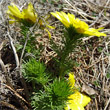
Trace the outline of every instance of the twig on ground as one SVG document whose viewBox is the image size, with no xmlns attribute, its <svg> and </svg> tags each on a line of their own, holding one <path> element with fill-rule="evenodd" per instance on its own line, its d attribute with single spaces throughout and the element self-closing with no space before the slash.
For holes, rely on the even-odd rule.
<svg viewBox="0 0 110 110">
<path fill-rule="evenodd" d="M 3 84 L 3 85 L 12 91 L 16 96 L 29 105 L 29 103 L 20 95 L 12 88 L 9 86 L 5 84 Z"/>
<path fill-rule="evenodd" d="M 91 28 L 94 24 L 95 26 L 95 23 L 97 23 L 102 14 L 104 10 L 104 8 L 99 14 L 95 21 L 90 25 Z"/>
<path fill-rule="evenodd" d="M 14 106 L 15 105 L 9 104 L 9 103 L 4 101 L 0 101 L 0 104 L 3 106 L 5 106 L 14 110 L 20 110 L 18 109 Z"/>
<path fill-rule="evenodd" d="M 106 105 L 104 109 L 104 110 L 108 110 L 107 109 L 110 103 L 110 98 L 109 96 L 109 100 L 108 100 Z"/>
<path fill-rule="evenodd" d="M 96 110 L 98 110 L 98 103 L 96 98 L 95 98 Z"/>
<path fill-rule="evenodd" d="M 110 7 L 100 5 L 93 2 L 91 1 L 93 0 L 88 0 L 88 2 L 92 3 L 91 4 L 96 6 L 101 9 L 110 9 Z M 87 1 L 87 0 L 86 0 L 86 1 Z"/>
<path fill-rule="evenodd" d="M 9 33 L 9 31 L 7 31 L 7 35 L 10 41 L 11 46 L 15 57 L 16 65 L 17 67 L 16 68 L 20 67 L 19 66 L 19 60 L 15 47 L 13 43 L 13 40 Z"/>
<path fill-rule="evenodd" d="M 30 33 L 28 33 L 26 38 L 25 43 L 22 50 L 20 60 L 20 68 L 22 64 L 22 60 L 26 46 L 30 35 Z M 20 72 L 20 77 L 22 77 L 22 74 Z"/>
<path fill-rule="evenodd" d="M 29 107 L 31 105 L 20 95 L 12 88 L 6 84 L 2 83 L 1 84 L 13 92 L 16 97 L 17 100 L 23 109 L 24 110 L 31 110 L 25 105 L 24 107 L 23 102 L 22 104 L 20 100 L 17 99 L 19 98 L 20 99 L 27 104 L 28 104 Z"/>
<path fill-rule="evenodd" d="M 85 19 L 88 19 L 82 14 L 81 13 L 81 11 L 79 14 L 79 10 L 74 6 L 67 0 L 64 1 L 75 10 L 76 10 L 79 15 L 80 15 Z"/>
<path fill-rule="evenodd" d="M 78 11 L 74 9 L 68 9 L 68 8 L 64 8 L 65 10 L 72 11 L 81 15 L 83 15 L 83 16 L 88 17 L 94 20 L 95 19 L 95 17 L 93 17 L 82 11 Z M 88 19 L 83 19 L 83 21 L 85 20 L 85 21 L 89 21 L 90 22 Z M 91 21 L 92 22 L 92 21 Z"/>
<path fill-rule="evenodd" d="M 99 19 L 103 13 L 105 9 L 101 9 L 103 10 L 101 11 L 96 19 L 90 26 L 91 27 L 96 23 L 97 23 Z M 107 6 L 109 4 L 110 0 L 107 1 L 105 6 Z"/>
</svg>

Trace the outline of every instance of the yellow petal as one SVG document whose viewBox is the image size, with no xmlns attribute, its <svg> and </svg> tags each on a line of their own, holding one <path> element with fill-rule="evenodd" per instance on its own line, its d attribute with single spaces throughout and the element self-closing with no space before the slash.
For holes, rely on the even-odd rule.
<svg viewBox="0 0 110 110">
<path fill-rule="evenodd" d="M 88 24 L 83 21 L 82 21 L 77 18 L 75 20 L 75 16 L 74 15 L 69 13 L 67 14 L 63 12 L 54 12 L 56 13 L 52 12 L 50 13 L 62 22 L 62 25 L 63 23 L 65 27 L 68 28 L 71 26 L 73 26 L 75 29 L 77 33 L 78 35 L 78 33 L 81 34 L 91 36 L 92 35 L 100 37 L 101 36 L 105 36 L 107 35 L 98 31 L 104 28 L 94 29 L 96 28 L 89 28 Z M 73 30 L 74 32 L 74 29 Z"/>
<path fill-rule="evenodd" d="M 65 19 L 69 24 L 70 22 L 70 20 L 67 14 L 63 12 L 61 12 L 61 13 L 63 17 L 62 19 Z"/>
<path fill-rule="evenodd" d="M 89 28 L 86 32 L 85 30 L 85 34 L 87 34 L 93 36 L 98 36 L 98 37 L 102 36 L 106 36 L 106 34 L 104 33 L 102 33 L 98 31 L 100 29 Z"/>
<path fill-rule="evenodd" d="M 69 27 L 70 24 L 68 23 L 69 19 L 68 17 L 67 15 L 66 17 L 64 12 L 59 13 L 61 12 L 57 12 L 55 13 L 51 12 L 51 14 L 61 21 L 66 27 Z"/>
<path fill-rule="evenodd" d="M 51 34 L 46 28 L 45 30 L 48 34 L 49 36 L 49 40 L 51 38 Z"/>
<path fill-rule="evenodd" d="M 43 20 L 41 19 L 40 18 L 38 22 L 40 26 L 41 28 L 43 25 Z"/>
<path fill-rule="evenodd" d="M 51 29 L 55 29 L 55 27 L 48 25 L 45 26 Z"/>
<path fill-rule="evenodd" d="M 97 29 L 98 31 L 104 29 L 104 27 L 101 27 Z"/>
<path fill-rule="evenodd" d="M 72 102 L 74 103 L 68 103 L 66 108 L 65 106 L 65 110 L 84 110 L 84 107 L 77 103 L 76 103 Z"/>
<path fill-rule="evenodd" d="M 81 92 L 76 91 L 74 94 L 70 95 L 69 99 L 71 100 L 68 100 L 67 104 L 66 105 L 65 110 L 71 110 L 69 109 L 74 110 L 84 110 L 84 107 L 89 103 L 91 99 L 87 96 L 80 93 Z"/>
<path fill-rule="evenodd" d="M 71 87 L 72 88 L 73 88 L 75 83 L 74 74 L 73 73 L 69 73 L 69 76 L 68 80 Z"/>
<path fill-rule="evenodd" d="M 9 14 L 8 15 L 10 19 L 14 19 L 15 20 L 16 19 L 13 15 Z"/>
<path fill-rule="evenodd" d="M 73 103 L 77 103 L 82 106 L 85 107 L 90 101 L 91 100 L 90 97 L 89 97 L 85 95 L 80 93 L 81 92 L 76 91 L 75 93 L 69 96 L 70 101 L 68 102 L 72 103 L 75 102 Z"/>
<path fill-rule="evenodd" d="M 30 3 L 29 2 L 28 7 L 27 9 L 23 9 L 22 13 L 24 16 L 24 18 L 30 20 L 35 23 L 37 18 L 37 12 L 36 14 L 32 4 Z"/>
<path fill-rule="evenodd" d="M 9 24 L 12 24 L 17 21 L 15 20 L 9 20 Z"/>
<path fill-rule="evenodd" d="M 57 12 L 56 13 L 52 12 L 51 13 L 51 14 L 61 21 L 63 20 L 61 18 Z"/>
<path fill-rule="evenodd" d="M 75 17 L 75 16 L 69 13 L 68 12 L 68 16 L 71 24 L 72 22 L 73 24 Z"/>
<path fill-rule="evenodd" d="M 84 108 L 91 100 L 90 97 L 87 96 L 83 94 L 81 94 L 82 98 L 82 102 L 81 100 L 80 103 Z"/>
<path fill-rule="evenodd" d="M 20 11 L 16 5 L 14 4 L 11 5 L 13 6 L 8 6 L 9 11 L 8 9 L 7 13 L 12 15 L 13 16 L 14 16 L 18 18 L 23 18 L 23 17 Z"/>
</svg>

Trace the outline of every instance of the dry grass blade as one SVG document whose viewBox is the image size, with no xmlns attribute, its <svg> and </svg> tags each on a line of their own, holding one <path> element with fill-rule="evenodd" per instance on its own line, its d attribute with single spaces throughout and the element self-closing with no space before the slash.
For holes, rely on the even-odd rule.
<svg viewBox="0 0 110 110">
<path fill-rule="evenodd" d="M 8 31 L 7 34 L 7 35 L 10 41 L 10 43 L 12 47 L 15 58 L 16 62 L 16 66 L 18 66 L 16 68 L 20 67 L 19 66 L 19 60 L 15 47 L 13 43 L 13 40 Z"/>
<path fill-rule="evenodd" d="M 110 97 L 109 100 L 108 100 L 106 105 L 104 109 L 105 110 L 107 110 L 108 105 L 109 107 L 110 101 Z"/>
<path fill-rule="evenodd" d="M 30 105 L 26 100 L 13 89 L 9 86 L 7 85 L 4 86 L 6 87 L 12 91 L 16 96 L 29 105 Z"/>
<path fill-rule="evenodd" d="M 0 101 L 0 105 L 5 106 L 11 109 L 12 110 L 20 110 L 15 107 L 15 106 L 4 101 Z"/>
</svg>

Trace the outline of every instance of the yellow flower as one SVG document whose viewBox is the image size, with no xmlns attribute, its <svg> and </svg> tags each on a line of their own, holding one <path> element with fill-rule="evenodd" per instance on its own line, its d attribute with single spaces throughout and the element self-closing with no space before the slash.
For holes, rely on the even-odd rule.
<svg viewBox="0 0 110 110">
<path fill-rule="evenodd" d="M 82 94 L 76 90 L 75 89 L 75 93 L 69 96 L 68 99 L 69 99 L 66 105 L 65 110 L 71 110 L 69 109 L 74 110 L 84 110 L 84 108 L 90 101 L 91 100 L 90 97 L 86 96 L 87 95 Z M 69 76 L 68 81 L 69 79 L 70 86 L 73 87 L 75 83 L 75 81 L 73 73 L 70 73 Z"/>
<path fill-rule="evenodd" d="M 36 14 L 32 4 L 30 3 L 29 2 L 28 7 L 27 9 L 23 9 L 22 14 L 24 15 L 24 19 L 26 19 L 30 20 L 34 23 L 35 23 L 37 18 L 37 14 Z"/>
<path fill-rule="evenodd" d="M 12 20 L 14 17 L 14 19 L 16 18 L 20 19 L 24 17 L 23 16 L 19 9 L 18 8 L 14 3 L 11 3 L 11 6 L 8 6 L 9 11 L 8 9 L 7 13 L 8 13 L 11 19 L 12 16 Z"/>
<path fill-rule="evenodd" d="M 7 13 L 11 19 L 13 19 L 13 21 L 11 20 L 11 22 L 12 22 L 24 20 L 29 20 L 34 23 L 36 22 L 37 16 L 37 12 L 36 14 L 32 4 L 30 3 L 28 4 L 28 8 L 24 9 L 21 11 L 20 12 L 19 8 L 13 3 L 12 2 L 10 6 L 8 6 L 8 10 Z"/>
<path fill-rule="evenodd" d="M 10 3 L 12 4 L 9 6 L 8 5 L 8 9 L 7 13 L 11 19 L 14 19 L 9 22 L 12 23 L 16 21 L 20 21 L 19 20 L 24 18 L 24 17 L 18 8 L 14 3 Z"/>
<path fill-rule="evenodd" d="M 87 24 L 83 21 L 82 21 L 77 18 L 76 19 L 74 15 L 69 13 L 67 14 L 63 12 L 51 12 L 51 14 L 61 21 L 67 29 L 68 28 L 71 26 L 73 26 L 77 32 L 78 33 L 90 36 L 98 36 L 98 37 L 102 36 L 106 36 L 107 35 L 98 31 L 102 29 L 102 28 L 97 29 L 93 28 L 89 28 L 88 24 Z"/>
<path fill-rule="evenodd" d="M 26 24 L 27 22 L 26 23 L 24 22 L 25 20 L 29 22 L 31 24 L 35 23 L 37 18 L 38 20 L 38 24 L 41 29 L 46 31 L 48 33 L 49 37 L 50 38 L 51 38 L 51 34 L 48 30 L 47 28 L 55 29 L 55 28 L 47 24 L 49 24 L 47 21 L 47 20 L 49 17 L 49 16 L 45 19 L 43 20 L 42 18 L 38 18 L 37 13 L 36 14 L 33 6 L 30 2 L 28 5 L 28 7 L 20 11 L 18 7 L 13 3 L 9 6 L 8 5 L 8 9 L 7 13 L 12 20 L 8 21 L 11 23 L 13 23 L 17 21 L 17 22 L 21 22 Z"/>
<path fill-rule="evenodd" d="M 70 110 L 68 109 L 75 110 L 84 110 L 84 107 L 89 103 L 91 99 L 87 96 L 83 94 L 79 93 L 81 92 L 76 91 L 75 93 L 69 96 L 69 100 L 70 99 L 67 103 L 67 108 L 66 106 L 65 110 Z"/>
</svg>

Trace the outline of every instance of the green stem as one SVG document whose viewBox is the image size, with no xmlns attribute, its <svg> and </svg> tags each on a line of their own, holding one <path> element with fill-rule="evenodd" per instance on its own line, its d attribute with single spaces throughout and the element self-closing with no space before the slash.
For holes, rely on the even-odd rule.
<svg viewBox="0 0 110 110">
<path fill-rule="evenodd" d="M 72 41 L 67 42 L 67 43 L 62 51 L 63 52 L 59 55 L 61 55 L 60 66 L 60 77 L 64 77 L 65 68 L 64 64 L 65 66 L 65 63 L 66 59 L 75 47 L 76 46 L 71 45 L 77 41 L 74 41 L 76 40 Z"/>
</svg>

